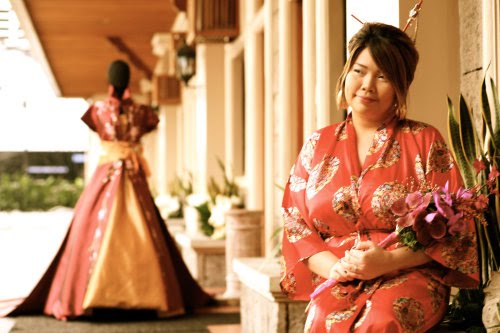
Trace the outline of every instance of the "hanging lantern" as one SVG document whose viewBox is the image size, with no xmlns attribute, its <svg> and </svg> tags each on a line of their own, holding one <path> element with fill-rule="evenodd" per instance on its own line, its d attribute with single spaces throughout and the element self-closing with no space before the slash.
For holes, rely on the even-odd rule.
<svg viewBox="0 0 500 333">
<path fill-rule="evenodd" d="M 184 39 L 183 44 L 177 51 L 176 65 L 177 75 L 180 80 L 184 81 L 186 85 L 190 79 L 194 76 L 196 67 L 195 57 L 196 59 L 196 53 L 195 49 L 186 44 Z"/>
</svg>

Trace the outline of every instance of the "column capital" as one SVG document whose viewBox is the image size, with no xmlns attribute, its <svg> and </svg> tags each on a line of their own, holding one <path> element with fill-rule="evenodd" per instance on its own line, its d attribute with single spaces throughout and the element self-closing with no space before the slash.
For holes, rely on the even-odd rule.
<svg viewBox="0 0 500 333">
<path fill-rule="evenodd" d="M 155 55 L 158 57 L 162 57 L 168 52 L 174 52 L 175 50 L 174 43 L 174 39 L 171 33 L 165 33 L 161 32 L 163 33 L 155 33 L 152 38 L 151 43 L 154 56 Z"/>
</svg>

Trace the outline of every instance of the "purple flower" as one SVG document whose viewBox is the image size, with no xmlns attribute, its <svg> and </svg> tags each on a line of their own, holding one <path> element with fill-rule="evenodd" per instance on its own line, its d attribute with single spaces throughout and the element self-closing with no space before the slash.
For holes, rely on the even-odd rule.
<svg viewBox="0 0 500 333">
<path fill-rule="evenodd" d="M 447 218 L 449 218 L 454 215 L 454 211 L 451 207 L 452 202 L 450 197 L 449 203 L 449 205 L 446 199 L 444 199 L 436 192 L 433 193 L 434 202 L 438 212 L 442 215 Z"/>
<path fill-rule="evenodd" d="M 441 190 L 444 195 L 444 201 L 448 206 L 452 206 L 453 202 L 452 201 L 452 195 L 449 191 L 449 184 L 448 180 L 445 184 L 445 186 L 441 188 Z"/>
<path fill-rule="evenodd" d="M 466 200 L 471 199 L 473 195 L 470 189 L 465 189 L 461 187 L 460 187 L 457 192 L 457 198 L 463 199 Z"/>
<path fill-rule="evenodd" d="M 415 222 L 412 229 L 416 232 L 417 241 L 421 244 L 425 246 L 429 245 L 433 240 L 439 240 L 443 238 L 446 234 L 447 230 L 446 223 L 446 218 L 438 213 L 433 213 L 427 214 L 426 212 L 422 212 L 415 218 Z"/>
</svg>

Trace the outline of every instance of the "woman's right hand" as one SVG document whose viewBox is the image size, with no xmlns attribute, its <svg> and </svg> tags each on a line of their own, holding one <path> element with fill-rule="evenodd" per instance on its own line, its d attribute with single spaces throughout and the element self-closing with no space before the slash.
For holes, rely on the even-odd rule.
<svg viewBox="0 0 500 333">
<path fill-rule="evenodd" d="M 348 269 L 344 266 L 344 262 L 340 259 L 333 265 L 332 266 L 329 271 L 328 278 L 331 279 L 341 282 L 351 281 L 355 279 L 355 278 L 352 273 L 350 273 Z"/>
</svg>

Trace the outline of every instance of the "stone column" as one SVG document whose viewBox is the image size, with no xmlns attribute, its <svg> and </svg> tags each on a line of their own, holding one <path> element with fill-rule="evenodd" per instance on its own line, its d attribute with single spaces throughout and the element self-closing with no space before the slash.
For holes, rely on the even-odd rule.
<svg viewBox="0 0 500 333">
<path fill-rule="evenodd" d="M 303 3 L 303 70 L 304 85 L 303 89 L 304 99 L 304 113 L 303 136 L 304 140 L 312 134 L 316 129 L 316 75 L 316 13 L 315 8 L 316 4 L 316 0 L 310 0 Z"/>
<path fill-rule="evenodd" d="M 153 103 L 157 104 L 159 108 L 158 115 L 160 119 L 157 130 L 156 161 L 155 169 L 157 182 L 156 189 L 159 195 L 164 195 L 168 194 L 168 185 L 169 181 L 173 180 L 178 172 L 177 167 L 177 109 L 179 108 L 180 96 L 178 100 L 162 98 L 162 93 L 157 91 Z M 165 85 L 160 86 L 160 80 L 166 84 L 168 80 L 175 77 L 175 50 L 172 35 L 167 33 L 156 33 L 152 38 L 153 53 L 158 57 L 158 61 L 154 70 L 155 81 L 157 86 L 152 89 L 168 89 Z"/>
<path fill-rule="evenodd" d="M 276 181 L 280 184 L 284 184 L 289 174 L 291 168 L 297 156 L 297 144 L 298 140 L 297 135 L 297 101 L 294 95 L 294 90 L 293 82 L 296 82 L 297 66 L 295 52 L 292 47 L 293 42 L 292 17 L 292 2 L 285 0 L 279 0 L 279 28 L 279 46 L 278 57 L 279 89 L 277 117 L 277 124 L 279 128 L 279 149 L 277 153 L 278 157 L 278 172 L 279 176 Z"/>
<path fill-rule="evenodd" d="M 337 112 L 335 88 L 337 80 L 341 73 L 345 60 L 345 31 L 344 27 L 345 17 L 344 13 L 345 11 L 343 1 L 316 0 L 316 53 L 317 105 L 317 120 L 316 127 L 321 128 L 335 122 L 342 121 L 342 114 Z"/>
<path fill-rule="evenodd" d="M 245 61 L 245 164 L 245 177 L 247 187 L 246 206 L 250 209 L 262 209 L 264 204 L 264 170 L 262 161 L 264 156 L 264 88 L 265 84 L 263 80 L 263 49 L 262 36 L 254 31 L 250 31 L 245 41 L 244 59 Z"/>
<path fill-rule="evenodd" d="M 493 78 L 497 86 L 500 84 L 500 7 L 500 3 L 496 0 L 483 0 L 483 44 L 484 48 L 483 53 L 483 66 L 491 65 L 487 75 Z"/>
<path fill-rule="evenodd" d="M 263 232 L 262 228 L 263 216 L 263 212 L 243 209 L 230 210 L 226 214 L 226 289 L 222 298 L 239 298 L 240 294 L 240 283 L 238 277 L 233 268 L 233 259 L 247 257 L 259 257 L 263 255 Z"/>
<path fill-rule="evenodd" d="M 196 137 L 195 146 L 197 161 L 195 165 L 191 160 L 191 165 L 187 164 L 194 170 L 195 191 L 202 192 L 207 185 L 209 179 L 212 175 L 219 183 L 222 178 L 221 170 L 217 162 L 217 158 L 225 161 L 225 113 L 224 109 L 225 97 L 224 98 L 225 77 L 222 72 L 224 68 L 224 45 L 221 43 L 205 43 L 196 45 L 196 81 L 192 79 L 196 96 L 194 104 L 195 112 L 193 120 L 195 123 L 195 132 L 187 132 L 186 135 L 191 135 Z"/>
<path fill-rule="evenodd" d="M 276 176 L 275 172 L 277 163 L 276 158 L 276 153 L 280 147 L 277 147 L 275 135 L 275 111 L 274 100 L 276 85 L 271 83 L 277 79 L 277 63 L 273 61 L 278 39 L 277 29 L 274 25 L 274 14 L 276 10 L 276 2 L 267 0 L 264 6 L 264 81 L 272 84 L 266 86 L 264 94 L 265 115 L 264 116 L 265 129 L 264 162 L 264 178 L 265 176 L 264 190 L 266 195 L 264 205 L 264 215 L 265 255 L 269 256 L 275 245 L 275 240 L 271 237 L 276 229 L 279 219 L 276 219 L 276 204 L 279 200 L 276 195 L 281 196 L 281 191 L 276 187 L 275 182 Z"/>
</svg>

